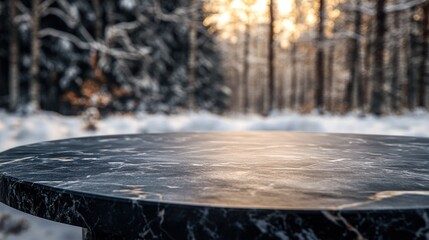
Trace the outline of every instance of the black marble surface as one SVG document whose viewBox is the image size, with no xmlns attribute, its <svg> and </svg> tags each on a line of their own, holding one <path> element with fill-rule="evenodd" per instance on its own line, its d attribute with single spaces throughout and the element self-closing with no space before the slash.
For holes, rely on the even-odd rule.
<svg viewBox="0 0 429 240">
<path fill-rule="evenodd" d="M 300 133 L 259 132 L 237 133 L 189 133 L 113 136 L 73 139 L 41 143 L 14 148 L 0 154 L 0 200 L 10 206 L 41 217 L 86 228 L 93 239 L 149 239 L 153 238 L 170 239 L 340 239 L 378 238 L 383 239 L 429 239 L 429 139 L 406 137 Z"/>
</svg>

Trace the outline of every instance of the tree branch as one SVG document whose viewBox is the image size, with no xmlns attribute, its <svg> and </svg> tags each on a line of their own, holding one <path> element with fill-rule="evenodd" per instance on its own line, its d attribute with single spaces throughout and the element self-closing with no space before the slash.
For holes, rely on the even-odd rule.
<svg viewBox="0 0 429 240">
<path fill-rule="evenodd" d="M 144 47 L 139 48 L 135 48 L 136 52 L 130 52 L 112 48 L 109 48 L 103 44 L 96 42 L 87 42 L 83 41 L 77 37 L 72 34 L 54 29 L 50 28 L 40 30 L 39 37 L 43 37 L 50 36 L 62 39 L 69 41 L 79 48 L 87 50 L 94 50 L 99 51 L 106 54 L 119 59 L 134 60 L 139 60 L 147 56 L 151 52 L 150 48 Z"/>
<path fill-rule="evenodd" d="M 413 0 L 408 2 L 399 4 L 395 4 L 389 5 L 384 8 L 385 13 L 392 13 L 409 9 L 423 4 L 429 3 L 429 0 Z M 370 16 L 375 16 L 376 12 L 374 6 L 368 7 L 370 6 L 353 7 L 355 6 L 346 5 L 342 5 L 338 8 L 341 10 L 354 12 L 358 11 L 362 13 L 363 14 Z"/>
<path fill-rule="evenodd" d="M 405 3 L 390 5 L 391 6 L 386 6 L 385 11 L 385 12 L 389 13 L 406 10 L 414 7 L 420 5 L 424 4 L 429 2 L 428 0 L 412 0 L 414 1 L 409 1 Z"/>
</svg>

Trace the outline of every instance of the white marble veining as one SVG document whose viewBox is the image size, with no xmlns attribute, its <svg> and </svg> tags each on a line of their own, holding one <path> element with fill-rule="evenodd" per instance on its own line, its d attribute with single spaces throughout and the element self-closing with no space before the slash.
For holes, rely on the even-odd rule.
<svg viewBox="0 0 429 240">
<path fill-rule="evenodd" d="M 19 210 L 50 220 L 83 227 L 85 240 L 180 239 L 429 239 L 429 140 L 421 138 L 327 134 L 256 132 L 242 133 L 187 133 L 148 135 L 130 135 L 72 139 L 41 143 L 14 148 L 0 154 L 0 201 Z"/>
<path fill-rule="evenodd" d="M 0 172 L 21 181 L 38 184 L 55 189 L 99 195 L 112 198 L 209 206 L 246 208 L 307 210 L 362 209 L 428 208 L 429 204 L 429 139 L 419 138 L 329 134 L 260 132 L 247 133 L 194 133 L 115 136 L 73 139 L 42 143 L 15 148 L 0 154 Z"/>
</svg>

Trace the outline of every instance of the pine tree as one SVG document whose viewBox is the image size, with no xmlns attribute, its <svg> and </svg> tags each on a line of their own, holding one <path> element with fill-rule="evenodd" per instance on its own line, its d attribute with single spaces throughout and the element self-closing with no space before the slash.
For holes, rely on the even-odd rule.
<svg viewBox="0 0 429 240">
<path fill-rule="evenodd" d="M 189 6 L 188 0 L 174 1 L 155 1 L 160 4 L 161 12 L 154 12 L 154 1 L 149 0 L 127 1 L 117 1 L 109 0 L 102 4 L 99 0 L 85 1 L 80 0 L 46 1 L 38 0 L 24 3 L 23 8 L 32 9 L 31 21 L 22 23 L 22 59 L 31 58 L 30 64 L 24 61 L 22 67 L 22 80 L 31 83 L 25 89 L 28 95 L 22 97 L 30 100 L 34 107 L 59 111 L 66 114 L 77 114 L 92 104 L 93 100 L 102 101 L 97 103 L 104 114 L 110 111 L 133 111 L 141 109 L 151 112 L 166 112 L 171 113 L 187 108 L 189 97 L 187 93 L 190 84 L 188 80 L 189 72 L 188 64 L 190 57 L 189 30 L 186 26 L 189 21 L 189 17 L 184 10 Z M 229 90 L 225 86 L 221 72 L 221 59 L 213 35 L 203 23 L 204 14 L 201 3 L 197 10 L 197 18 L 195 22 L 196 36 L 195 73 L 194 90 L 195 106 L 205 110 L 223 112 L 228 108 Z M 0 37 L 0 41 L 13 44 L 8 38 Z M 4 57 L 0 54 L 1 62 L 9 62 Z M 55 11 L 44 11 L 50 7 Z M 0 66 L 6 66 L 13 67 L 11 63 Z"/>
</svg>

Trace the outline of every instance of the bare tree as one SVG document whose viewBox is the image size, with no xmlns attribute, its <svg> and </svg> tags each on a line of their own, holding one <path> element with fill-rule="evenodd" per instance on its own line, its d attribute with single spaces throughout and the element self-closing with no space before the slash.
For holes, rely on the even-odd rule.
<svg viewBox="0 0 429 240">
<path fill-rule="evenodd" d="M 371 75 L 373 67 L 373 45 L 374 27 L 373 29 L 374 23 L 374 18 L 371 16 L 367 16 L 363 21 L 365 26 L 364 31 L 364 40 L 362 58 L 362 66 L 361 83 L 359 87 L 359 92 L 358 101 L 360 102 L 360 106 L 362 114 L 366 112 L 366 108 L 368 104 L 369 100 L 369 94 L 370 92 L 369 87 L 371 79 Z"/>
<path fill-rule="evenodd" d="M 298 101 L 298 69 L 297 65 L 298 61 L 297 60 L 298 40 L 296 39 L 292 39 L 292 41 L 289 48 L 290 48 L 291 74 L 291 83 L 290 106 L 292 110 L 296 109 Z M 294 11 L 296 12 L 293 23 L 297 26 L 302 23 L 302 15 L 299 11 L 301 10 L 301 4 L 300 0 L 295 0 L 293 1 Z M 298 37 L 293 37 L 296 38 Z"/>
<path fill-rule="evenodd" d="M 246 18 L 244 34 L 243 57 L 243 73 L 242 82 L 243 110 L 246 114 L 249 110 L 249 79 L 250 61 L 249 57 L 250 53 L 251 28 L 251 6 L 256 2 L 253 0 L 247 0 L 245 1 L 246 7 Z"/>
<path fill-rule="evenodd" d="M 400 109 L 399 93 L 398 95 L 399 87 L 400 69 L 400 36 L 402 32 L 400 28 L 400 16 L 401 12 L 398 11 L 393 13 L 393 32 L 392 36 L 394 40 L 391 45 L 391 59 L 390 57 L 391 72 L 392 72 L 390 81 L 391 87 L 390 97 L 391 101 L 390 103 L 391 107 L 394 112 L 398 112 Z"/>
<path fill-rule="evenodd" d="M 114 19 L 114 15 L 116 10 L 115 9 L 115 1 L 113 0 L 108 0 L 105 2 L 106 6 L 106 18 L 107 26 L 113 26 L 115 22 Z"/>
<path fill-rule="evenodd" d="M 418 90 L 419 88 L 418 97 L 418 106 L 421 107 L 426 107 L 426 90 L 427 66 L 429 39 L 429 3 L 425 3 L 422 7 L 423 8 L 422 27 L 422 40 L 420 66 L 419 73 Z"/>
<path fill-rule="evenodd" d="M 417 54 L 415 37 L 413 31 L 414 19 L 414 15 L 417 7 L 412 7 L 407 13 L 408 16 L 405 20 L 408 22 L 407 27 L 407 37 L 406 56 L 409 61 L 407 61 L 407 80 L 408 78 L 407 87 L 407 105 L 409 110 L 414 110 L 415 106 L 416 94 L 416 74 L 414 70 L 415 68 L 415 60 L 414 56 Z"/>
<path fill-rule="evenodd" d="M 269 3 L 269 24 L 268 47 L 268 92 L 269 90 L 268 97 L 269 97 L 268 104 L 268 113 L 272 112 L 274 108 L 275 86 L 275 54 L 274 50 L 275 46 L 274 25 L 275 21 L 274 10 L 275 0 L 270 0 Z"/>
<path fill-rule="evenodd" d="M 31 32 L 31 68 L 30 73 L 31 77 L 30 84 L 30 105 L 32 110 L 37 111 L 40 107 L 40 88 L 39 77 L 40 67 L 39 63 L 40 59 L 40 55 L 41 41 L 39 36 L 40 24 L 40 15 L 41 11 L 40 10 L 41 0 L 32 0 Z"/>
<path fill-rule="evenodd" d="M 9 18 L 10 16 L 9 22 L 10 30 L 9 51 L 10 49 L 9 58 L 9 111 L 16 111 L 19 100 L 19 93 L 20 89 L 19 78 L 19 50 L 18 33 L 18 29 L 16 20 L 17 12 L 17 0 L 9 0 Z"/>
<path fill-rule="evenodd" d="M 384 81 L 384 53 L 385 45 L 384 38 L 386 30 L 386 21 L 385 4 L 385 0 L 377 0 L 376 7 L 376 34 L 374 44 L 374 60 L 373 85 L 371 105 L 370 112 L 374 114 L 379 116 L 383 113 L 384 95 L 384 89 L 383 91 Z"/>
<path fill-rule="evenodd" d="M 92 4 L 94 9 L 95 17 L 95 39 L 98 41 L 100 41 L 102 37 L 102 27 L 103 29 L 102 20 L 101 10 L 100 0 L 92 0 Z"/>
<path fill-rule="evenodd" d="M 189 8 L 190 12 L 189 33 L 189 48 L 188 71 L 188 80 L 189 96 L 188 94 L 189 101 L 188 105 L 190 110 L 196 109 L 195 102 L 194 98 L 195 92 L 196 73 L 197 55 L 198 48 L 197 29 L 198 16 L 199 6 L 199 0 L 189 0 L 190 7 Z"/>
<path fill-rule="evenodd" d="M 319 21 L 318 26 L 317 45 L 316 58 L 315 65 L 316 63 L 315 69 L 316 67 L 315 76 L 316 80 L 315 97 L 315 106 L 319 113 L 323 113 L 324 103 L 324 52 L 323 45 L 325 36 L 324 32 L 325 10 L 325 0 L 319 0 Z"/>
<path fill-rule="evenodd" d="M 290 102 L 290 106 L 292 110 L 296 108 L 297 99 L 298 85 L 297 66 L 297 43 L 295 42 L 294 41 L 291 45 L 290 49 L 291 65 L 291 89 Z"/>
<path fill-rule="evenodd" d="M 360 61 L 360 41 L 359 37 L 361 34 L 361 27 L 362 17 L 361 12 L 357 10 L 355 12 L 354 27 L 354 31 L 353 35 L 356 36 L 351 38 L 350 56 L 349 69 L 349 80 L 347 84 L 346 91 L 345 102 L 346 106 L 346 110 L 349 111 L 354 107 L 358 98 L 358 91 L 360 84 L 360 78 L 361 78 L 359 69 Z M 361 0 L 356 0 L 356 9 L 360 9 L 361 5 Z M 359 105 L 363 104 L 360 101 Z"/>
<path fill-rule="evenodd" d="M 92 0 L 92 5 L 94 10 L 95 16 L 95 38 L 97 41 L 101 41 L 102 39 L 103 31 L 102 14 L 102 10 L 100 4 L 100 0 Z M 99 55 L 96 51 L 92 50 L 90 55 L 91 55 L 94 64 L 93 65 L 94 71 L 98 71 L 98 61 L 100 56 Z"/>
<path fill-rule="evenodd" d="M 333 111 L 333 100 L 334 74 L 334 65 L 335 47 L 335 43 L 331 42 L 328 50 L 327 61 L 327 76 L 326 78 L 327 82 L 326 86 L 327 94 L 327 99 L 326 107 L 328 111 Z M 334 29 L 333 34 L 335 34 L 335 26 Z"/>
</svg>

